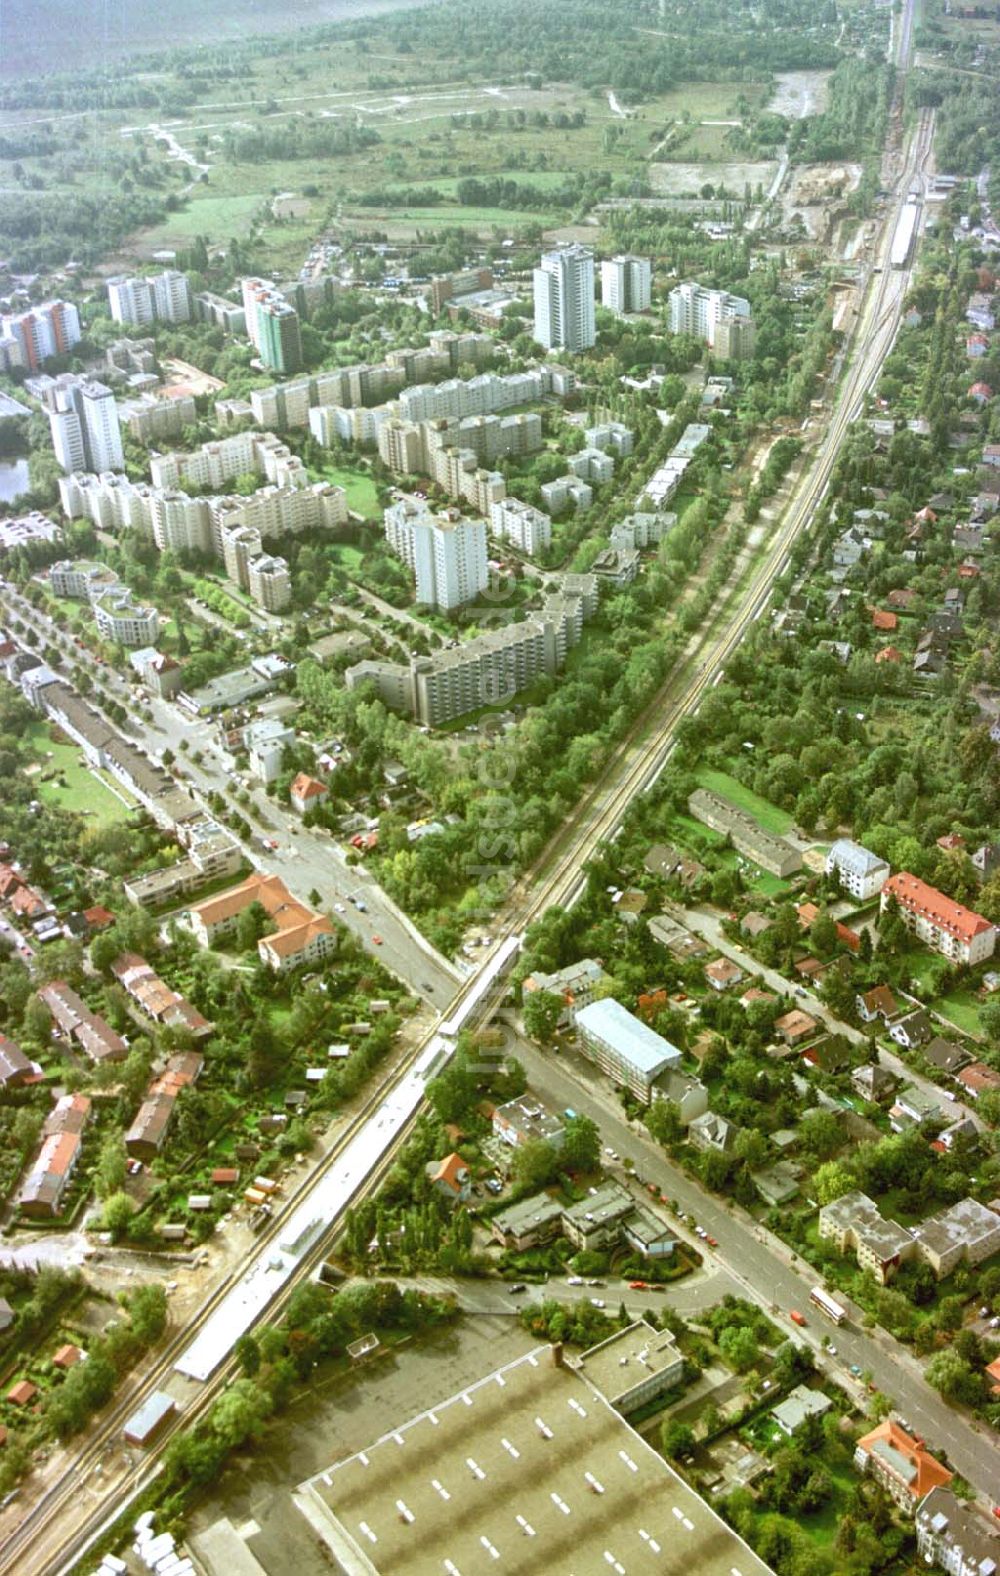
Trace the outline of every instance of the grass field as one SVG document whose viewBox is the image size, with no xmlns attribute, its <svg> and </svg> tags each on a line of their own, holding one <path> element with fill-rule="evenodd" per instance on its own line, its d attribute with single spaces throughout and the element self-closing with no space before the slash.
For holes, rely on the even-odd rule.
<svg viewBox="0 0 1000 1576">
<path fill-rule="evenodd" d="M 370 519 L 379 518 L 378 495 L 376 485 L 368 472 L 332 466 L 324 466 L 320 474 L 323 480 L 344 488 L 349 509 Z"/>
<path fill-rule="evenodd" d="M 129 813 L 126 807 L 82 762 L 79 747 L 66 743 L 55 743 L 50 739 L 48 725 L 39 721 L 28 730 L 28 737 L 42 770 L 31 778 L 38 797 L 43 801 L 80 814 L 103 826 L 126 819 Z M 54 768 L 59 775 L 48 781 L 43 780 Z"/>
<path fill-rule="evenodd" d="M 709 768 L 702 768 L 696 774 L 696 779 L 701 786 L 724 796 L 756 819 L 765 830 L 777 836 L 784 836 L 793 826 L 793 818 L 746 788 L 734 778 L 726 773 Z"/>
</svg>

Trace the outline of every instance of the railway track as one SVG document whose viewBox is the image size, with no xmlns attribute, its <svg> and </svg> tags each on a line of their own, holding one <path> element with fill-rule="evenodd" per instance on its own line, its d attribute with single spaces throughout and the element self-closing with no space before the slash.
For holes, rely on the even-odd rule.
<svg viewBox="0 0 1000 1576">
<path fill-rule="evenodd" d="M 614 782 L 595 785 L 585 796 L 567 834 L 541 856 L 548 867 L 511 908 L 490 957 L 554 903 L 569 904 L 584 882 L 582 868 L 601 842 L 614 833 L 630 801 L 652 781 L 667 757 L 678 720 L 695 709 L 766 604 L 792 545 L 811 522 L 829 484 L 843 438 L 896 335 L 907 275 L 890 271 L 884 262 L 882 275 L 875 274 L 857 327 L 855 348 L 826 433 L 810 467 L 797 486 L 767 548 L 745 582 L 727 592 L 716 614 L 733 611 L 718 639 L 706 634 L 689 653 L 636 727 L 648 723 L 650 712 L 658 712 L 656 733 L 641 742 L 633 738 L 621 748 Z M 113 1504 L 80 1517 L 80 1487 L 119 1439 L 124 1420 L 155 1390 L 173 1381 L 177 1358 L 230 1295 L 239 1277 L 231 1275 L 213 1290 L 189 1326 L 172 1334 L 150 1369 L 122 1389 L 59 1481 L 0 1545 L 0 1575 L 34 1576 L 68 1570 L 137 1493 L 149 1484 L 160 1469 L 157 1461 L 139 1460 L 111 1492 Z M 440 1031 L 435 1030 L 419 1043 L 362 1102 L 328 1154 L 288 1201 L 296 1207 L 307 1202 L 377 1111 L 409 1077 Z M 925 161 L 933 138 L 933 114 L 922 111 L 899 181 L 900 198 L 884 228 L 884 259 L 909 182 Z M 236 1369 L 229 1359 L 199 1388 L 192 1391 L 182 1414 L 172 1422 L 157 1449 L 202 1417 Z M 269 1320 L 279 1316 L 302 1278 L 322 1259 L 339 1216 L 301 1256 L 294 1274 L 266 1308 Z M 354 1198 L 376 1189 L 415 1120 L 415 1110 L 395 1130 L 392 1147 L 380 1154 Z M 448 1010 L 449 1023 L 462 1023 L 465 1009 L 480 1005 L 482 969 L 462 985 Z M 258 1241 L 257 1259 L 281 1241 L 288 1214 L 271 1223 Z"/>
</svg>

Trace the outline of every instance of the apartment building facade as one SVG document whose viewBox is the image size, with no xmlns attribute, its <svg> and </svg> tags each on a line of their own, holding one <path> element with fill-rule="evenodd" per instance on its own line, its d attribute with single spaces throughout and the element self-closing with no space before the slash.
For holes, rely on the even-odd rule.
<svg viewBox="0 0 1000 1576">
<path fill-rule="evenodd" d="M 55 390 L 53 407 L 48 412 L 53 449 L 60 465 L 66 473 L 118 471 L 123 470 L 124 458 L 117 406 L 112 391 L 105 385 L 93 380 L 84 380 Z"/>
<path fill-rule="evenodd" d="M 602 261 L 600 267 L 602 305 L 617 313 L 638 313 L 648 311 L 651 304 L 652 265 L 649 259 L 630 254 L 620 254 Z"/>
<path fill-rule="evenodd" d="M 883 911 L 894 901 L 905 926 L 934 950 L 954 961 L 972 966 L 992 957 L 996 942 L 996 927 L 984 917 L 954 901 L 908 872 L 900 872 L 887 879 L 881 889 L 881 907 Z"/>
<path fill-rule="evenodd" d="M 677 285 L 668 295 L 669 326 L 672 333 L 683 334 L 705 341 L 711 348 L 715 348 L 718 324 L 737 318 L 751 319 L 751 307 L 749 301 L 723 290 L 708 288 L 692 280 Z"/>
<path fill-rule="evenodd" d="M 594 255 L 590 249 L 575 243 L 544 253 L 533 275 L 534 310 L 534 339 L 546 348 L 575 353 L 592 347 L 596 339 L 594 296 Z"/>
</svg>

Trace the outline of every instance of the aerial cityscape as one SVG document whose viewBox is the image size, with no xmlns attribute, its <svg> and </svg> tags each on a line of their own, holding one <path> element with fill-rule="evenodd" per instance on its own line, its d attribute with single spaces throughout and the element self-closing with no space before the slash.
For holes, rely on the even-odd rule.
<svg viewBox="0 0 1000 1576">
<path fill-rule="evenodd" d="M 560 1576 L 1000 1576 L 1000 5 L 997 0 L 770 0 L 738 9 L 710 0 L 289 0 L 36 2 L 0 21 L 0 1576 L 471 1576 L 486 1569 Z"/>
</svg>

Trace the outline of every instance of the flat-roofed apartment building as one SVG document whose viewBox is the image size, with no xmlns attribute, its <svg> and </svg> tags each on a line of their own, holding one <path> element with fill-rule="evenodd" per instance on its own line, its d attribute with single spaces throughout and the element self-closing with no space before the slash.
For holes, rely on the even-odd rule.
<svg viewBox="0 0 1000 1576">
<path fill-rule="evenodd" d="M 768 1576 L 768 1568 L 629 1425 L 586 1375 L 564 1363 L 561 1349 L 542 1346 L 486 1375 L 299 1486 L 293 1500 L 342 1571 L 352 1576 L 470 1576 L 487 1568 L 592 1574 L 608 1571 L 643 1576 L 697 1571 L 698 1576 Z"/>
<path fill-rule="evenodd" d="M 721 795 L 700 787 L 689 796 L 688 805 L 690 813 L 710 828 L 730 838 L 735 848 L 767 872 L 783 879 L 802 868 L 802 859 L 798 849 L 781 837 L 766 832 L 752 816 Z"/>
<path fill-rule="evenodd" d="M 617 1332 L 583 1353 L 575 1362 L 579 1371 L 617 1411 L 626 1416 L 680 1383 L 684 1372 L 684 1359 L 671 1332 L 655 1330 L 643 1319 Z"/>
<path fill-rule="evenodd" d="M 888 878 L 881 890 L 881 907 L 883 912 L 893 899 L 905 924 L 920 939 L 947 958 L 972 966 L 993 956 L 996 942 L 996 927 L 983 916 L 966 908 L 908 872 L 900 872 Z"/>
<path fill-rule="evenodd" d="M 664 1073 L 680 1064 L 681 1054 L 678 1049 L 643 1023 L 612 997 L 592 1002 L 575 1013 L 575 1020 L 583 1051 L 614 1082 L 625 1087 L 644 1104 L 649 1104 L 653 1097 L 655 1081 Z"/>
</svg>

